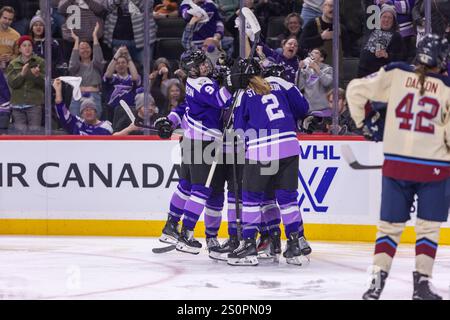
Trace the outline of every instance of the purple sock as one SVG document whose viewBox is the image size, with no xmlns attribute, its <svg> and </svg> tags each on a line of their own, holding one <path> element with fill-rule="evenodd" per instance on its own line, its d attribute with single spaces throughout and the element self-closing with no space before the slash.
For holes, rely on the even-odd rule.
<svg viewBox="0 0 450 320">
<path fill-rule="evenodd" d="M 217 237 L 218 231 L 220 227 L 222 219 L 222 213 L 224 201 L 224 196 L 223 192 L 221 193 L 213 193 L 206 202 L 205 215 L 204 217 L 205 221 L 205 228 L 206 238 Z"/>
<path fill-rule="evenodd" d="M 185 227 L 189 230 L 194 230 L 194 229 L 199 218 L 205 207 L 206 201 L 209 197 L 212 191 L 213 190 L 202 185 L 192 185 L 191 192 L 191 196 L 186 202 L 184 210 L 183 225 Z"/>
<path fill-rule="evenodd" d="M 261 222 L 261 205 L 264 193 L 254 192 L 249 192 L 243 191 L 243 203 L 242 218 L 243 234 L 243 238 L 255 238 L 257 233 L 260 228 Z"/>
<path fill-rule="evenodd" d="M 298 205 L 297 201 L 298 191 L 276 190 L 276 195 L 277 201 L 280 206 L 281 217 L 283 221 L 285 228 L 285 233 L 288 238 L 291 233 L 299 231 L 300 224 L 302 223 L 302 219 L 300 211 Z"/>
<path fill-rule="evenodd" d="M 170 207 L 169 216 L 171 220 L 178 223 L 182 217 L 185 205 L 191 194 L 191 187 L 190 182 L 184 179 L 181 179 L 178 184 L 176 189 L 172 196 L 170 203 Z"/>
</svg>

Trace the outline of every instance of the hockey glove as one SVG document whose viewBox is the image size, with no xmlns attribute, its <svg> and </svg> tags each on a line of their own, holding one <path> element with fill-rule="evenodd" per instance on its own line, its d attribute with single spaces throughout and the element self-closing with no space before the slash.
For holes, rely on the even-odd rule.
<svg viewBox="0 0 450 320">
<path fill-rule="evenodd" d="M 327 118 L 310 115 L 305 118 L 302 122 L 297 124 L 300 130 L 307 133 L 307 134 L 311 134 L 314 132 L 328 132 L 327 125 L 329 122 Z"/>
<path fill-rule="evenodd" d="M 366 140 L 378 142 L 383 141 L 384 128 L 385 114 L 385 110 L 381 110 L 379 111 L 371 111 L 368 116 L 364 120 L 364 125 L 362 129 L 362 133 Z"/>
<path fill-rule="evenodd" d="M 173 131 L 172 128 L 173 123 L 166 117 L 163 117 L 159 118 L 155 121 L 154 126 L 155 128 L 158 132 L 159 137 L 163 139 L 167 139 L 171 137 Z"/>
</svg>

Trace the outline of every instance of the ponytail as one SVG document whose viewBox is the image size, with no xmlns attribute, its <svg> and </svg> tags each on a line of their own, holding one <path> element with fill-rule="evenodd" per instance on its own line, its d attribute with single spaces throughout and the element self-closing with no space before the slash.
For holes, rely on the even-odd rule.
<svg viewBox="0 0 450 320">
<path fill-rule="evenodd" d="M 424 65 L 418 65 L 415 71 L 419 78 L 419 82 L 421 87 L 420 90 L 420 95 L 423 96 L 425 92 L 425 85 L 426 75 L 430 70 L 430 68 Z"/>
<path fill-rule="evenodd" d="M 269 83 L 266 80 L 259 76 L 255 76 L 250 79 L 249 87 L 257 94 L 260 95 L 266 95 L 270 93 L 271 91 L 271 87 Z"/>
</svg>

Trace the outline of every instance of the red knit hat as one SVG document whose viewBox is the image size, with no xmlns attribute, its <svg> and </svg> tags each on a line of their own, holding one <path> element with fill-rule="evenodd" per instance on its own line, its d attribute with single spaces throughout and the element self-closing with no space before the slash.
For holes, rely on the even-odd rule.
<svg viewBox="0 0 450 320">
<path fill-rule="evenodd" d="M 33 41 L 31 37 L 32 36 L 26 35 L 24 35 L 20 37 L 17 41 L 17 44 L 19 48 L 23 42 L 26 41 L 30 41 L 32 43 Z"/>
</svg>

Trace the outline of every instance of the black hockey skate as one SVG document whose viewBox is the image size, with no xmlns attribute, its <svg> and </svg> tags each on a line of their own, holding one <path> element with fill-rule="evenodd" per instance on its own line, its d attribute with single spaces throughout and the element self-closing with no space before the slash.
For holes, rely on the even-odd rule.
<svg viewBox="0 0 450 320">
<path fill-rule="evenodd" d="M 256 240 L 253 238 L 248 238 L 241 242 L 238 248 L 228 255 L 227 263 L 230 265 L 239 266 L 254 266 L 258 264 L 256 244 Z"/>
<path fill-rule="evenodd" d="M 286 259 L 287 264 L 292 264 L 300 266 L 304 264 L 304 263 L 308 261 L 304 261 L 304 255 L 302 258 L 302 254 L 299 243 L 299 236 L 298 232 L 294 232 L 289 235 L 289 237 L 287 241 L 286 249 L 283 254 L 283 255 Z"/>
<path fill-rule="evenodd" d="M 223 261 L 227 261 L 227 255 L 232 252 L 239 246 L 239 242 L 237 236 L 230 236 L 230 238 L 226 240 L 225 241 L 222 245 L 220 245 L 216 238 L 211 238 L 207 239 L 207 244 L 209 253 L 209 257 L 212 259 Z"/>
<path fill-rule="evenodd" d="M 442 297 L 435 293 L 429 280 L 429 277 L 416 271 L 414 273 L 413 271 L 414 290 L 412 299 L 415 300 L 442 300 Z"/>
<path fill-rule="evenodd" d="M 201 247 L 202 249 L 202 244 L 193 237 L 195 233 L 191 230 L 186 229 L 183 225 L 181 232 L 178 242 L 176 246 L 176 250 L 192 254 L 199 254 Z"/>
<path fill-rule="evenodd" d="M 273 258 L 274 263 L 275 262 L 279 262 L 279 256 L 280 256 L 282 252 L 281 241 L 281 234 L 279 230 L 274 230 L 270 236 L 271 239 L 270 244 L 270 254 Z"/>
<path fill-rule="evenodd" d="M 372 273 L 372 278 L 369 289 L 364 293 L 362 298 L 365 300 L 379 300 L 381 294 L 384 288 L 386 280 L 388 276 L 388 273 L 384 271 L 380 270 Z"/>
<path fill-rule="evenodd" d="M 302 253 L 302 255 L 307 256 L 311 254 L 312 250 L 309 244 L 304 236 L 303 236 L 299 238 L 299 243 L 300 249 Z"/>
<path fill-rule="evenodd" d="M 271 240 L 269 234 L 261 234 L 257 241 L 257 257 L 261 259 L 265 259 L 272 258 L 270 251 L 270 244 Z"/>
<path fill-rule="evenodd" d="M 176 245 L 178 241 L 180 234 L 178 230 L 178 223 L 173 221 L 169 217 L 162 231 L 162 234 L 158 240 L 164 243 Z"/>
</svg>

